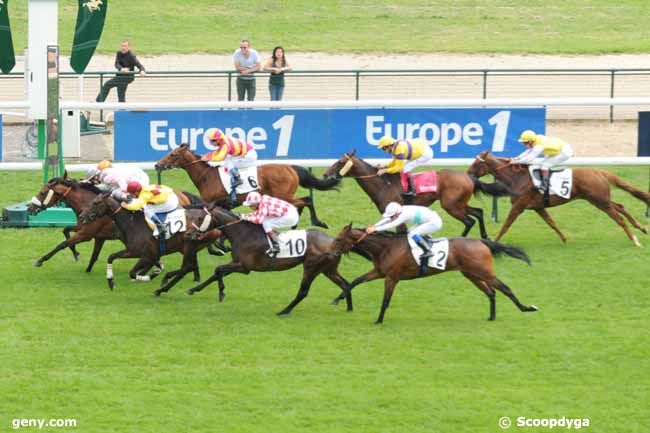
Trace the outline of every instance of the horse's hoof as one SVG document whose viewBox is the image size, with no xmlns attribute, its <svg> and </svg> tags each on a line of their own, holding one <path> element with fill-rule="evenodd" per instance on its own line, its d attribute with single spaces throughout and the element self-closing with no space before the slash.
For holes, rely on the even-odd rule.
<svg viewBox="0 0 650 433">
<path fill-rule="evenodd" d="M 190 296 L 194 295 L 195 292 L 191 289 L 188 289 L 186 292 L 187 295 Z"/>
<path fill-rule="evenodd" d="M 156 291 L 152 292 L 153 295 L 157 297 L 160 297 L 161 293 L 159 290 L 154 290 Z"/>
<path fill-rule="evenodd" d="M 336 306 L 340 303 L 339 302 L 338 298 L 336 298 L 332 300 L 330 304 L 333 306 Z"/>
<path fill-rule="evenodd" d="M 193 281 L 196 282 L 200 282 L 200 277 L 194 277 Z"/>
<path fill-rule="evenodd" d="M 111 291 L 113 290 L 115 286 L 114 281 L 113 279 L 108 279 L 108 284 Z"/>
<path fill-rule="evenodd" d="M 34 262 L 33 266 L 36 267 L 41 267 L 43 264 L 43 262 L 39 260 L 35 261 L 37 262 Z"/>
<path fill-rule="evenodd" d="M 289 312 L 284 310 L 281 311 L 275 314 L 279 317 L 285 316 L 289 314 Z"/>
<path fill-rule="evenodd" d="M 225 293 L 221 292 L 219 294 L 219 301 L 220 303 L 223 302 L 226 296 Z"/>
<path fill-rule="evenodd" d="M 383 321 L 381 321 L 377 320 L 375 323 L 375 325 L 382 325 Z"/>
<path fill-rule="evenodd" d="M 312 223 L 313 226 L 320 227 L 325 229 L 329 229 L 329 226 L 327 224 L 320 221 L 317 221 Z"/>
<path fill-rule="evenodd" d="M 79 256 L 81 255 L 77 253 L 77 254 L 74 255 L 74 259 L 75 261 L 79 261 Z"/>
<path fill-rule="evenodd" d="M 534 305 L 532 305 L 528 307 L 525 311 L 526 312 L 533 312 L 538 311 L 538 307 Z"/>
<path fill-rule="evenodd" d="M 353 308 L 348 308 L 347 307 L 346 312 L 352 313 L 350 312 L 353 312 Z"/>
</svg>

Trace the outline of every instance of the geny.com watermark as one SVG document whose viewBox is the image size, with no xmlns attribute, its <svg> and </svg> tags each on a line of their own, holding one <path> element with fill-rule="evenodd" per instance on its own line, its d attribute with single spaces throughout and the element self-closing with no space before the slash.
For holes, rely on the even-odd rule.
<svg viewBox="0 0 650 433">
<path fill-rule="evenodd" d="M 568 418 L 564 417 L 558 418 L 529 418 L 521 416 L 516 419 L 516 427 L 545 427 L 551 429 L 558 427 L 569 429 L 579 429 L 590 426 L 590 420 L 586 418 L 585 419 L 579 418 Z M 504 416 L 500 418 L 498 424 L 503 429 L 509 429 L 513 423 L 509 417 Z"/>
<path fill-rule="evenodd" d="M 45 427 L 76 427 L 77 423 L 76 419 L 12 419 L 12 425 L 13 429 L 17 429 L 27 427 L 37 427 L 41 429 Z"/>
</svg>

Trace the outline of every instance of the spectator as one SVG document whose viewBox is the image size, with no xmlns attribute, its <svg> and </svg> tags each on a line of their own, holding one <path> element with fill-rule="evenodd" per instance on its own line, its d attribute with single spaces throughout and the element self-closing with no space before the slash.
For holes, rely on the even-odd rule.
<svg viewBox="0 0 650 433">
<path fill-rule="evenodd" d="M 96 99 L 97 102 L 104 102 L 109 93 L 111 88 L 117 87 L 118 99 L 119 102 L 125 102 L 125 96 L 127 87 L 134 79 L 134 67 L 138 68 L 140 76 L 145 76 L 145 69 L 139 61 L 134 53 L 129 50 L 129 40 L 124 40 L 121 44 L 120 51 L 116 52 L 115 67 L 118 72 L 114 78 L 109 80 L 102 86 L 101 90 Z"/>
<path fill-rule="evenodd" d="M 248 40 L 245 39 L 241 41 L 239 49 L 235 51 L 233 57 L 235 68 L 239 73 L 236 82 L 238 97 L 238 101 L 243 101 L 247 94 L 247 101 L 254 101 L 256 90 L 256 81 L 254 73 L 260 70 L 260 63 L 257 51 L 251 48 Z"/>
<path fill-rule="evenodd" d="M 284 72 L 291 71 L 291 67 L 288 63 L 286 59 L 283 47 L 278 46 L 273 49 L 272 57 L 268 59 L 264 66 L 265 71 L 271 72 L 269 80 L 269 88 L 271 101 L 282 101 L 285 84 L 284 77 Z"/>
</svg>

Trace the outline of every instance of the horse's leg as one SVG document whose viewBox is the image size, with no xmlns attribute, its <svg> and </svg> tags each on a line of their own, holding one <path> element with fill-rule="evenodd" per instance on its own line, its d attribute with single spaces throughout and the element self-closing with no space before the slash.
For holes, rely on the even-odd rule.
<svg viewBox="0 0 650 433">
<path fill-rule="evenodd" d="M 643 232 L 644 234 L 648 233 L 647 229 L 640 224 L 638 220 L 637 220 L 626 210 L 622 204 L 618 203 L 612 202 L 616 209 L 619 213 L 626 217 L 629 222 L 636 228 Z"/>
<path fill-rule="evenodd" d="M 85 272 L 89 273 L 92 269 L 97 260 L 106 239 L 96 238 L 95 237 L 94 244 L 92 254 Z"/>
<path fill-rule="evenodd" d="M 534 209 L 540 217 L 558 234 L 561 239 L 563 243 L 566 243 L 567 238 L 561 231 L 546 209 L 542 208 L 543 209 Z"/>
<path fill-rule="evenodd" d="M 621 226 L 630 239 L 637 247 L 641 247 L 641 245 L 637 238 L 626 223 L 622 216 L 618 213 L 617 209 L 611 201 L 607 203 L 603 203 L 595 204 L 598 208 L 610 216 L 615 222 Z"/>
<path fill-rule="evenodd" d="M 139 257 L 139 259 L 133 267 L 129 270 L 129 275 L 132 281 L 149 281 L 150 279 L 146 273 L 152 268 L 153 264 L 149 258 L 145 257 Z"/>
<path fill-rule="evenodd" d="M 391 298 L 395 288 L 399 280 L 395 280 L 390 277 L 386 277 L 384 281 L 385 281 L 384 286 L 384 294 L 380 313 L 377 320 L 374 324 L 379 324 L 383 323 L 384 316 L 387 309 L 390 303 Z"/>
<path fill-rule="evenodd" d="M 300 199 L 305 202 L 305 206 L 309 209 L 311 225 L 328 229 L 328 225 L 320 220 L 317 215 L 313 199 L 309 196 L 307 196 Z"/>
<path fill-rule="evenodd" d="M 468 213 L 476 219 L 479 223 L 479 227 L 482 239 L 488 239 L 488 237 L 485 225 L 483 214 L 483 209 L 476 207 L 472 207 L 468 206 Z"/>
<path fill-rule="evenodd" d="M 371 271 L 358 277 L 349 284 L 349 289 L 350 295 L 353 288 L 362 283 L 376 279 L 381 278 L 378 270 L 374 268 Z M 345 299 L 345 291 L 343 291 L 330 303 L 333 305 L 338 305 L 339 301 Z"/>
<path fill-rule="evenodd" d="M 303 275 L 299 290 L 295 298 L 291 302 L 290 304 L 277 314 L 279 316 L 286 315 L 290 313 L 294 307 L 302 301 L 308 295 L 311 284 L 318 274 L 318 272 L 312 270 L 304 269 Z"/>
<path fill-rule="evenodd" d="M 489 300 L 490 304 L 490 315 L 488 320 L 494 321 L 496 317 L 495 292 L 486 282 L 475 276 L 471 274 L 466 272 L 461 273 L 474 284 L 478 288 L 485 293 Z"/>
<path fill-rule="evenodd" d="M 353 308 L 350 283 L 341 276 L 337 269 L 334 269 L 323 272 L 325 276 L 340 287 L 345 295 L 346 302 L 347 306 L 347 311 L 353 311 Z M 338 303 L 338 297 L 337 300 Z"/>
<path fill-rule="evenodd" d="M 177 275 L 181 271 L 183 267 L 182 267 L 177 270 L 166 272 L 161 281 L 161 287 L 165 285 L 168 281 L 171 278 Z"/>
<path fill-rule="evenodd" d="M 113 261 L 119 258 L 133 258 L 138 256 L 131 253 L 127 248 L 116 253 L 110 255 L 107 260 L 107 266 L 106 275 L 108 283 L 110 289 L 113 290 L 115 286 L 114 281 L 114 277 L 113 273 L 112 266 Z"/>
<path fill-rule="evenodd" d="M 504 223 L 499 232 L 499 233 L 495 239 L 495 241 L 499 241 L 503 237 L 510 227 L 520 214 L 524 211 L 526 207 L 522 200 L 517 200 L 512 206 L 510 211 Z"/>
<path fill-rule="evenodd" d="M 468 234 L 475 223 L 474 219 L 470 217 L 469 213 L 468 208 L 464 203 L 452 202 L 451 204 L 447 201 L 441 201 L 441 207 L 450 215 L 464 224 L 465 227 L 461 235 L 463 238 Z"/>
<path fill-rule="evenodd" d="M 71 245 L 75 245 L 78 243 L 88 241 L 91 237 L 81 231 L 80 231 L 68 240 L 66 240 L 60 243 L 51 251 L 39 259 L 34 263 L 34 266 L 39 267 L 46 261 L 52 258 L 55 254 Z"/>
<path fill-rule="evenodd" d="M 152 293 L 156 296 L 160 296 L 161 293 L 166 293 L 184 277 L 188 273 L 195 267 L 195 263 L 186 263 L 184 262 L 179 270 L 168 272 L 164 277 L 160 288 Z M 171 278 L 171 281 L 168 280 Z"/>
<path fill-rule="evenodd" d="M 495 278 L 487 284 L 492 288 L 498 290 L 505 295 L 518 307 L 520 311 L 525 312 L 533 312 L 538 310 L 536 306 L 532 305 L 531 306 L 527 306 L 521 303 L 516 296 L 512 291 L 507 285 L 497 278 Z"/>
<path fill-rule="evenodd" d="M 64 227 L 63 232 L 63 234 L 66 240 L 70 240 L 70 232 L 73 231 L 77 231 L 78 229 L 78 225 L 76 226 L 70 226 Z M 69 248 L 73 254 L 75 261 L 78 261 L 79 257 L 79 253 L 77 252 L 76 247 L 75 245 L 69 245 Z"/>
<path fill-rule="evenodd" d="M 207 286 L 214 281 L 222 279 L 225 276 L 229 274 L 234 272 L 247 273 L 244 268 L 242 264 L 238 262 L 232 262 L 225 265 L 219 266 L 216 268 L 212 276 L 202 283 L 190 289 L 185 292 L 189 295 L 193 295 L 193 294 L 202 290 Z"/>
</svg>

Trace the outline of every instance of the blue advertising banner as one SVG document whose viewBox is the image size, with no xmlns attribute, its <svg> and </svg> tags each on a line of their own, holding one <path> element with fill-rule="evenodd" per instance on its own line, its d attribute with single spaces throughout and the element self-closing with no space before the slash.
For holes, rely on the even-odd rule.
<svg viewBox="0 0 650 433">
<path fill-rule="evenodd" d="M 354 109 L 304 109 L 300 110 L 264 109 L 173 111 L 119 111 L 115 113 L 115 130 L 114 153 L 115 161 L 157 161 L 179 144 L 188 143 L 193 151 L 201 154 L 215 149 L 204 137 L 204 132 L 211 127 L 221 128 L 228 134 L 255 144 L 260 159 L 334 159 L 355 148 L 359 156 L 369 158 L 383 158 L 387 155 L 376 148 L 379 140 L 385 134 L 398 138 L 422 138 L 432 146 L 435 158 L 460 158 L 475 157 L 480 151 L 488 150 L 502 156 L 513 156 L 524 150 L 517 141 L 519 134 L 527 128 L 543 134 L 545 130 L 545 108 L 508 108 Z"/>
</svg>

